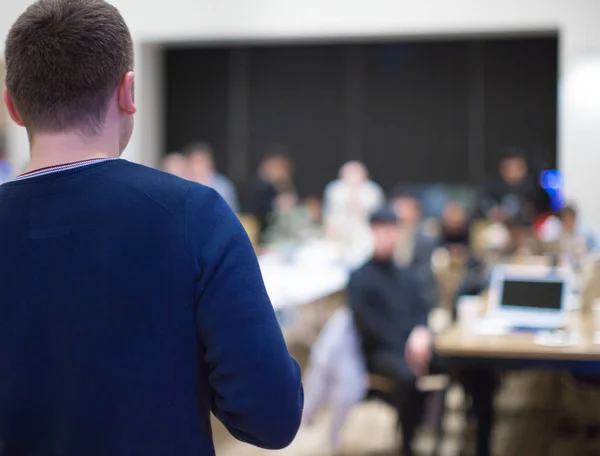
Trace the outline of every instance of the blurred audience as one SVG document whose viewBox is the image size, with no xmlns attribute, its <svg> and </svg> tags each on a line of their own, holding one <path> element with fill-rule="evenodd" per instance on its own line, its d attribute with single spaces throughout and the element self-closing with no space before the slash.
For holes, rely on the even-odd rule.
<svg viewBox="0 0 600 456">
<path fill-rule="evenodd" d="M 470 221 L 461 205 L 455 202 L 451 202 L 446 205 L 443 213 L 441 223 L 441 229 L 440 242 L 442 246 L 448 249 L 452 257 L 459 258 L 464 258 L 468 255 L 470 244 Z"/>
<path fill-rule="evenodd" d="M 436 282 L 432 267 L 432 255 L 439 241 L 434 237 L 426 233 L 422 222 L 420 202 L 414 194 L 406 190 L 397 190 L 392 200 L 392 207 L 399 220 L 399 237 L 394 257 L 397 265 L 412 269 L 419 282 L 420 289 L 429 307 L 434 308 L 437 304 L 437 289 Z"/>
<path fill-rule="evenodd" d="M 304 202 L 298 205 L 298 200 L 295 194 L 291 193 L 283 193 L 278 198 L 276 207 L 272 214 L 272 222 L 266 231 L 264 237 L 265 242 L 270 245 L 286 243 L 295 243 L 322 236 L 321 225 L 315 213 L 315 208 Z"/>
<path fill-rule="evenodd" d="M 309 196 L 304 199 L 304 205 L 306 208 L 313 223 L 320 226 L 323 222 L 322 203 L 321 199 L 317 196 Z"/>
<path fill-rule="evenodd" d="M 293 182 L 292 163 L 285 150 L 280 147 L 274 147 L 260 163 L 258 173 L 258 178 L 252 187 L 251 196 L 251 212 L 257 219 L 260 229 L 261 243 L 266 242 L 266 235 L 270 227 L 275 221 L 275 213 L 277 209 L 287 210 L 289 203 L 293 201 L 295 206 L 297 201 L 296 190 Z"/>
<path fill-rule="evenodd" d="M 373 211 L 384 203 L 385 199 L 384 193 L 379 185 L 369 179 L 368 171 L 364 164 L 356 161 L 352 161 L 343 165 L 340 170 L 338 179 L 328 184 L 324 193 L 324 222 L 327 235 L 332 239 L 342 244 L 348 248 L 351 261 L 357 263 L 363 262 L 371 252 L 372 246 L 369 226 L 368 222 L 369 216 Z"/>
<path fill-rule="evenodd" d="M 533 220 L 537 198 L 537 186 L 535 180 L 530 174 L 527 162 L 523 154 L 519 150 L 513 149 L 508 151 L 502 159 L 499 166 L 499 177 L 489 179 L 483 187 L 480 204 L 481 211 L 486 218 L 498 222 L 510 222 L 522 224 L 530 224 Z"/>
<path fill-rule="evenodd" d="M 398 217 L 390 208 L 384 207 L 374 212 L 370 219 L 373 241 L 373 257 L 352 274 L 348 286 L 348 296 L 356 327 L 360 336 L 368 372 L 392 379 L 397 385 L 396 397 L 405 455 L 413 455 L 412 444 L 416 428 L 422 421 L 425 396 L 417 390 L 416 379 L 428 372 L 432 354 L 432 338 L 427 326 L 428 306 L 421 296 L 418 282 L 411 272 L 395 265 L 394 258 L 399 239 Z"/>
<path fill-rule="evenodd" d="M 596 233 L 585 225 L 578 213 L 578 211 L 574 205 L 570 204 L 562 209 L 557 215 L 547 218 L 540 228 L 540 238 L 545 241 L 560 241 L 562 250 L 566 253 L 577 254 L 579 255 L 592 252 L 597 253 L 600 251 L 600 246 Z"/>
<path fill-rule="evenodd" d="M 187 179 L 189 177 L 188 166 L 188 161 L 186 157 L 182 154 L 177 152 L 172 152 L 165 156 L 162 163 L 162 170 L 166 172 L 174 175 L 178 177 Z"/>
<path fill-rule="evenodd" d="M 13 168 L 7 157 L 4 138 L 0 134 L 0 184 L 8 181 L 13 178 L 14 174 Z"/>
<path fill-rule="evenodd" d="M 216 171 L 214 163 L 213 151 L 211 147 L 208 143 L 200 142 L 189 145 L 186 149 L 186 154 L 188 161 L 189 179 L 212 188 L 218 192 L 236 213 L 239 209 L 237 195 L 235 187 L 229 179 Z"/>
</svg>

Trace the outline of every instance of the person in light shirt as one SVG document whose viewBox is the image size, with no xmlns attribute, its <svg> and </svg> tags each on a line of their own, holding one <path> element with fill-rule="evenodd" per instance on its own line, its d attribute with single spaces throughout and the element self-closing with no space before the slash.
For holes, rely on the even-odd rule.
<svg viewBox="0 0 600 456">
<path fill-rule="evenodd" d="M 577 209 L 572 203 L 564 207 L 559 213 L 546 219 L 540 228 L 540 238 L 544 241 L 550 242 L 557 241 L 561 241 L 561 248 L 564 252 L 578 255 L 590 253 L 596 253 L 600 252 L 600 245 L 596 233 L 586 225 L 582 220 Z"/>
<path fill-rule="evenodd" d="M 187 178 L 188 174 L 188 162 L 186 158 L 183 154 L 176 152 L 172 152 L 165 156 L 162 163 L 161 169 L 166 172 L 175 176 L 182 178 Z"/>
<path fill-rule="evenodd" d="M 0 136 L 0 184 L 1 184 L 9 180 L 13 177 L 14 170 L 12 164 L 8 160 L 6 156 L 5 144 L 5 140 L 1 134 Z"/>
<path fill-rule="evenodd" d="M 207 143 L 196 143 L 189 145 L 186 149 L 186 154 L 188 161 L 189 175 L 189 179 L 214 189 L 218 192 L 229 205 L 235 213 L 239 208 L 237 195 L 235 187 L 231 181 L 225 176 L 216 171 L 214 161 L 212 147 Z"/>
<path fill-rule="evenodd" d="M 324 222 L 327 235 L 332 239 L 340 243 L 349 249 L 348 253 L 353 262 L 359 263 L 368 257 L 372 250 L 372 244 L 371 233 L 368 222 L 370 214 L 384 203 L 385 199 L 384 192 L 378 184 L 369 179 L 369 172 L 362 162 L 352 161 L 343 165 L 340 170 L 338 179 L 327 185 L 324 194 Z"/>
</svg>

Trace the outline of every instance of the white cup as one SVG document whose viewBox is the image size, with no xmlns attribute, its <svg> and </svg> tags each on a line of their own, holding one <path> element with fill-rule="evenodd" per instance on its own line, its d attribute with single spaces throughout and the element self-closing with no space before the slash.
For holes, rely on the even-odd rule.
<svg viewBox="0 0 600 456">
<path fill-rule="evenodd" d="M 457 304 L 457 312 L 458 326 L 463 334 L 470 334 L 474 333 L 476 325 L 480 317 L 482 309 L 482 299 L 478 296 L 461 296 Z"/>
</svg>

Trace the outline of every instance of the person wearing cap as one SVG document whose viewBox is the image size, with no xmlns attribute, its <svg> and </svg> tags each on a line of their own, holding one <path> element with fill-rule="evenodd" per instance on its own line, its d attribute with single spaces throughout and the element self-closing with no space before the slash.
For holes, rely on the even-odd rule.
<svg viewBox="0 0 600 456">
<path fill-rule="evenodd" d="M 432 338 L 427 326 L 428 306 L 419 290 L 418 281 L 410 270 L 398 267 L 394 260 L 399 235 L 397 215 L 388 207 L 382 207 L 369 216 L 374 247 L 372 257 L 351 275 L 348 287 L 349 304 L 353 314 L 355 324 L 362 341 L 362 347 L 369 373 L 383 376 L 395 381 L 397 385 L 397 403 L 404 446 L 404 454 L 413 455 L 411 447 L 416 428 L 420 424 L 424 405 L 424 396 L 416 389 L 416 380 L 428 371 L 432 353 Z"/>
</svg>

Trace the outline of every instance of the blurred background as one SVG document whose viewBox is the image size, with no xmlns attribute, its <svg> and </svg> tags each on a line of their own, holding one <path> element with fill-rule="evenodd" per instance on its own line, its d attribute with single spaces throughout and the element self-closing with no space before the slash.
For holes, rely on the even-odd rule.
<svg viewBox="0 0 600 456">
<path fill-rule="evenodd" d="M 136 132 L 124 157 L 216 188 L 238 214 L 257 250 L 265 281 L 291 349 L 306 370 L 309 407 L 323 384 L 339 387 L 360 375 L 364 385 L 343 423 L 338 423 L 335 406 L 324 407 L 303 426 L 295 443 L 279 455 L 396 455 L 404 444 L 396 429 L 397 404 L 387 395 L 389 378 L 370 371 L 370 359 L 362 359 L 367 372 L 339 377 L 330 372 L 335 356 L 353 343 L 324 330 L 353 297 L 346 290 L 352 272 L 371 259 L 382 240 L 374 231 L 371 214 L 387 205 L 397 220 L 382 217 L 383 223 L 398 225 L 399 236 L 394 241 L 394 264 L 414 271 L 429 314 L 429 330 L 436 340 L 433 351 L 444 358 L 450 344 L 456 363 L 446 364 L 441 375 L 429 375 L 419 389 L 428 397 L 415 447 L 416 453 L 499 455 L 599 454 L 600 419 L 592 410 L 600 397 L 593 365 L 600 361 L 592 315 L 600 298 L 596 232 L 600 227 L 600 4 L 597 0 L 552 1 L 548 0 L 372 0 L 367 2 L 332 0 L 149 0 L 113 0 L 128 22 L 136 44 L 136 92 L 138 108 Z M 537 262 L 548 265 L 559 263 L 578 275 L 578 318 L 593 325 L 580 330 L 583 340 L 566 361 L 564 348 L 539 354 L 528 335 L 517 350 L 510 334 L 474 343 L 492 346 L 494 353 L 473 355 L 465 341 L 439 338 L 453 332 L 461 296 L 486 294 L 490 269 L 499 264 Z M 5 110 L 0 108 L 0 182 L 24 170 L 29 158 L 26 132 L 7 122 Z M 270 454 L 236 442 L 215 422 L 217 453 L 226 456 Z M 0 5 L 0 35 L 4 35 L 29 0 L 14 0 Z M 461 367 L 460 360 L 478 361 L 482 356 L 493 359 L 482 372 Z M 487 385 L 489 392 L 470 388 L 473 383 Z M 478 393 L 492 404 L 481 409 Z M 358 342 L 360 356 L 369 356 Z"/>
</svg>

